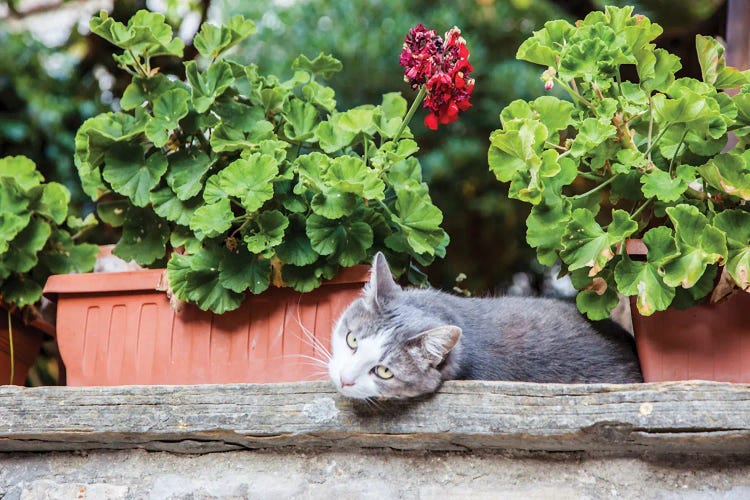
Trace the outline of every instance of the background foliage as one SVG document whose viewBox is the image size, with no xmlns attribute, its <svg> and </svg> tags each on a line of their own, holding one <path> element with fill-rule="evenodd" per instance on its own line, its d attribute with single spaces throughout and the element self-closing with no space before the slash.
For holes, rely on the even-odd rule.
<svg viewBox="0 0 750 500">
<path fill-rule="evenodd" d="M 499 111 L 514 98 L 532 99 L 545 93 L 537 68 L 513 59 L 519 43 L 550 18 L 580 19 L 591 10 L 607 4 L 636 4 L 636 10 L 665 26 L 665 33 L 656 42 L 687 60 L 680 76 L 699 75 L 697 64 L 689 59 L 695 52 L 692 43 L 695 33 L 722 35 L 724 23 L 724 0 L 694 0 L 681 2 L 679 10 L 668 0 L 643 2 L 519 0 L 459 0 L 447 2 L 385 0 L 244 2 L 237 0 L 149 2 L 126 0 L 114 2 L 113 18 L 124 22 L 140 7 L 166 8 L 169 23 L 190 38 L 190 19 L 206 17 L 221 21 L 239 13 L 257 22 L 258 33 L 235 50 L 232 57 L 245 63 L 256 62 L 262 70 L 288 77 L 292 75 L 291 62 L 300 51 L 311 57 L 325 50 L 343 61 L 345 69 L 330 82 L 342 109 L 360 104 L 378 102 L 382 93 L 400 91 L 410 101 L 414 96 L 403 82 L 397 59 L 405 32 L 419 21 L 441 33 L 455 25 L 460 26 L 471 50 L 477 84 L 472 108 L 453 124 L 434 133 L 419 125 L 424 111 L 413 121 L 413 128 L 422 149 L 419 153 L 434 202 L 445 213 L 444 227 L 452 239 L 446 259 L 430 266 L 433 285 L 450 287 L 459 271 L 470 276 L 463 286 L 479 293 L 508 282 L 514 272 L 539 268 L 532 250 L 525 244 L 525 205 L 507 198 L 506 189 L 489 173 L 486 156 L 489 132 L 496 127 Z M 81 210 L 90 210 L 77 187 L 72 161 L 73 135 L 84 119 L 118 104 L 112 97 L 121 95 L 130 77 L 118 69 L 111 57 L 115 48 L 101 39 L 74 31 L 61 46 L 49 48 L 34 39 L 9 21 L 32 19 L 23 12 L 21 2 L 14 1 L 0 25 L 0 154 L 25 154 L 35 160 L 47 178 L 67 184 Z M 116 240 L 115 235 L 104 235 L 102 239 Z M 188 41 L 187 53 L 196 53 Z"/>
</svg>

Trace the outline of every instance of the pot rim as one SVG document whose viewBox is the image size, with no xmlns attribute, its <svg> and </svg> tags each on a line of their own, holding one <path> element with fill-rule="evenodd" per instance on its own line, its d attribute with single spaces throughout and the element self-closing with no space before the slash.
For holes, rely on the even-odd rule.
<svg viewBox="0 0 750 500">
<path fill-rule="evenodd" d="M 166 268 L 117 272 L 65 274 L 49 276 L 43 291 L 44 296 L 51 300 L 56 300 L 57 296 L 61 294 L 100 293 L 146 291 L 163 291 L 167 289 Z M 365 283 L 369 280 L 370 266 L 364 264 L 341 269 L 333 279 L 324 281 L 321 286 L 356 283 Z"/>
</svg>

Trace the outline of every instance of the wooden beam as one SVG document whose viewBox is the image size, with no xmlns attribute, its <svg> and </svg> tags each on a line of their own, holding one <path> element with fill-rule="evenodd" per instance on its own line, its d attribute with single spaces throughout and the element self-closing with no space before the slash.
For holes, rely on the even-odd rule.
<svg viewBox="0 0 750 500">
<path fill-rule="evenodd" d="M 687 452 L 750 454 L 750 385 L 698 382 L 627 385 L 551 385 L 499 382 L 462 381 L 446 383 L 438 394 L 420 401 L 376 402 L 371 405 L 342 398 L 325 382 L 261 385 L 144 386 L 71 388 L 67 387 L 24 388 L 0 386 L 0 451 L 31 451 L 138 448 L 193 453 L 247 449 L 289 447 L 355 448 L 360 447 L 442 450 L 486 450 L 490 449 L 613 452 L 622 454 Z"/>
</svg>

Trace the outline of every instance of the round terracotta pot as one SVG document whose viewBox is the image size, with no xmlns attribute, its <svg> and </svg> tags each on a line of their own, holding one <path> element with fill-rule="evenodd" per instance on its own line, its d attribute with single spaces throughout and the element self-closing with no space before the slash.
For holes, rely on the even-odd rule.
<svg viewBox="0 0 750 500">
<path fill-rule="evenodd" d="M 716 304 L 710 304 L 707 299 L 702 303 L 686 310 L 670 308 L 655 313 L 650 316 L 642 316 L 638 311 L 633 296 L 630 300 L 632 318 L 638 354 L 645 382 L 654 382 L 698 379 L 742 383 L 750 383 L 750 293 L 737 292 L 729 300 Z M 626 249 L 632 256 L 645 255 L 647 247 L 639 240 L 627 241 Z"/>
<path fill-rule="evenodd" d="M 350 303 L 358 297 L 369 276 L 369 265 L 343 269 L 339 275 L 311 292 L 302 294 L 287 288 L 272 288 L 259 295 L 248 294 L 240 308 L 219 316 L 186 303 L 180 312 L 173 311 L 165 290 L 165 269 L 105 273 L 93 273 L 50 276 L 44 294 L 57 300 L 57 340 L 67 375 L 67 384 L 76 386 L 146 384 L 258 383 L 301 381 L 327 378 L 324 366 L 324 350 L 329 348 L 331 331 L 337 318 Z"/>
</svg>

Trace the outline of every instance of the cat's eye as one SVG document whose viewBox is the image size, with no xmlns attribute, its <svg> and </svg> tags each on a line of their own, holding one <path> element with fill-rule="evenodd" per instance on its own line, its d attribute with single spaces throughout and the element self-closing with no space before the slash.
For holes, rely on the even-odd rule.
<svg viewBox="0 0 750 500">
<path fill-rule="evenodd" d="M 357 340 L 353 332 L 348 332 L 346 336 L 346 342 L 349 347 L 353 350 L 357 348 Z"/>
<path fill-rule="evenodd" d="M 384 365 L 378 365 L 373 368 L 373 372 L 381 379 L 391 379 L 394 375 L 390 369 Z"/>
</svg>

